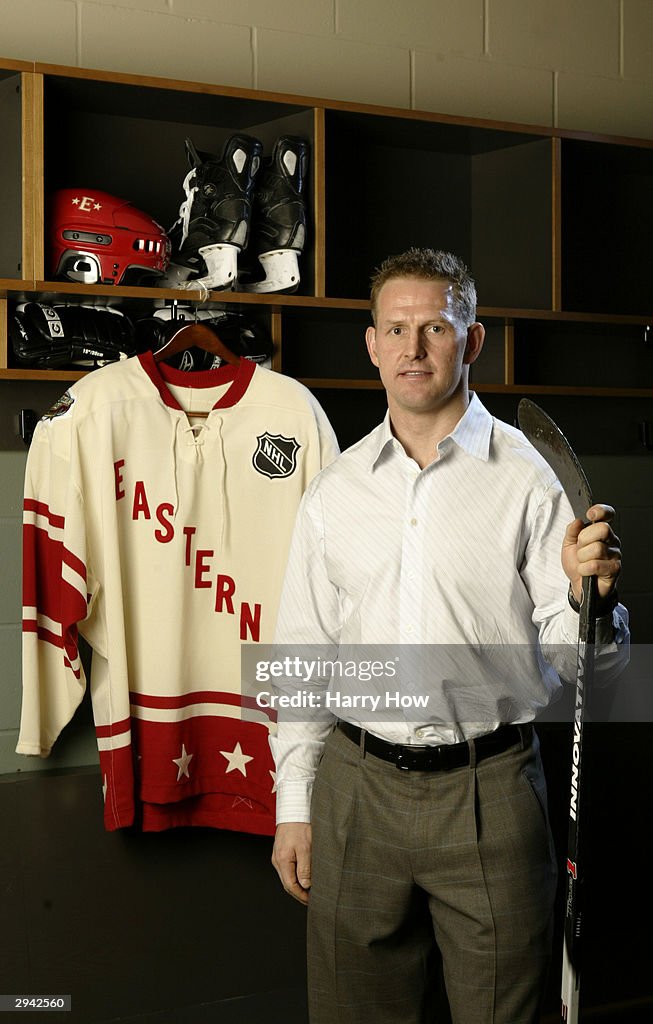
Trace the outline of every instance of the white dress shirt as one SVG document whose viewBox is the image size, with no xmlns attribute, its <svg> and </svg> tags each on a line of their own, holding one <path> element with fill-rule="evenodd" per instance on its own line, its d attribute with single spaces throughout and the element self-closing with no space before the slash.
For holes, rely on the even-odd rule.
<svg viewBox="0 0 653 1024">
<path fill-rule="evenodd" d="M 453 431 L 438 444 L 437 459 L 422 470 L 392 434 L 389 417 L 313 479 L 300 505 L 287 568 L 276 632 L 276 650 L 337 651 L 343 660 L 353 652 L 397 665 L 391 678 L 376 680 L 377 692 L 428 693 L 426 710 L 393 708 L 392 713 L 371 714 L 368 701 L 335 700 L 290 713 L 280 708 L 277 735 L 270 740 L 277 767 L 277 821 L 309 821 L 312 784 L 322 747 L 337 715 L 395 744 L 447 744 L 487 733 L 505 722 L 528 722 L 554 699 L 562 678 L 575 682 L 578 617 L 567 601 L 568 581 L 561 567 L 561 542 L 574 514 L 553 471 L 520 431 L 492 417 L 474 394 L 467 410 Z M 599 661 L 610 672 L 626 661 L 627 613 L 619 604 L 607 624 L 608 630 Z M 317 672 L 307 686 L 322 694 L 369 692 L 361 683 Z M 278 681 L 280 692 L 297 692 L 292 680 Z"/>
</svg>

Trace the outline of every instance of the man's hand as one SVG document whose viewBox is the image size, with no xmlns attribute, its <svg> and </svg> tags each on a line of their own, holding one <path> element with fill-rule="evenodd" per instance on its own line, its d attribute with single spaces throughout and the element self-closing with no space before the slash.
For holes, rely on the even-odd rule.
<svg viewBox="0 0 653 1024">
<path fill-rule="evenodd" d="M 311 881 L 311 854 L 312 836 L 311 825 L 306 822 L 281 823 L 277 826 L 272 857 L 272 863 L 280 878 L 285 891 L 303 904 L 307 906 Z"/>
<path fill-rule="evenodd" d="M 564 570 L 570 581 L 575 599 L 580 603 L 582 588 L 582 580 L 583 576 L 596 575 L 598 582 L 598 598 L 605 598 L 614 587 L 621 568 L 621 554 L 619 538 L 613 533 L 610 523 L 616 512 L 611 506 L 599 504 L 591 505 L 586 515 L 590 525 L 585 526 L 581 519 L 574 520 L 567 528 L 562 549 L 562 563 Z"/>
</svg>

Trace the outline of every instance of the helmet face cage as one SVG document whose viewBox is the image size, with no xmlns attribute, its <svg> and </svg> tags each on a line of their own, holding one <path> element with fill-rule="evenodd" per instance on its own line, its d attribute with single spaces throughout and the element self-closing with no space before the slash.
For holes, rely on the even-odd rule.
<svg viewBox="0 0 653 1024">
<path fill-rule="evenodd" d="M 158 223 L 127 201 L 97 190 L 64 189 L 56 191 L 52 198 L 50 214 L 50 269 L 55 276 L 87 284 L 139 284 L 163 274 L 169 262 L 170 244 L 166 234 Z"/>
</svg>

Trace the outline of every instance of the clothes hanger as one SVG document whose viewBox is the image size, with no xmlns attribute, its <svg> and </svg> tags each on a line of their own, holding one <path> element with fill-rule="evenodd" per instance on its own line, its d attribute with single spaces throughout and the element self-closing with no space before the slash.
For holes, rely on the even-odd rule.
<svg viewBox="0 0 653 1024">
<path fill-rule="evenodd" d="M 182 322 L 181 326 L 174 331 L 163 347 L 154 353 L 154 359 L 157 363 L 186 350 L 191 347 L 198 347 L 220 358 L 226 363 L 233 365 L 238 365 L 241 358 L 231 351 L 213 330 L 203 323 L 195 321 L 189 322 Z M 192 417 L 207 418 L 210 412 L 197 411 L 187 414 Z"/>
<path fill-rule="evenodd" d="M 230 350 L 213 330 L 203 323 L 196 321 L 187 322 L 182 321 L 181 326 L 171 334 L 165 345 L 154 354 L 154 362 L 159 362 L 195 346 L 221 358 L 225 362 L 232 365 L 237 365 L 240 361 L 240 357 Z"/>
</svg>

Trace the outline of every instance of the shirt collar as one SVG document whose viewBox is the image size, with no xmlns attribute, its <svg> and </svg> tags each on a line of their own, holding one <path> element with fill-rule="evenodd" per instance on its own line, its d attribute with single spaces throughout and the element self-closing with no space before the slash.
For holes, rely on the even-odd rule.
<svg viewBox="0 0 653 1024">
<path fill-rule="evenodd" d="M 476 393 L 472 393 L 468 407 L 464 414 L 452 432 L 448 437 L 468 454 L 483 461 L 488 461 L 490 443 L 493 421 L 492 417 L 483 405 Z M 444 438 L 442 444 L 449 439 Z"/>
<path fill-rule="evenodd" d="M 392 449 L 395 439 L 391 429 L 389 410 L 380 425 L 374 429 L 370 438 L 370 455 L 369 470 L 373 471 L 384 453 Z"/>
<path fill-rule="evenodd" d="M 476 393 L 471 393 L 470 402 L 465 412 L 452 432 L 439 443 L 438 450 L 443 453 L 453 442 L 462 450 L 471 456 L 488 462 L 490 441 L 493 420 L 490 414 L 483 405 Z M 384 453 L 391 450 L 396 440 L 392 432 L 388 410 L 383 421 L 374 431 L 371 440 L 370 471 L 374 470 Z"/>
</svg>

